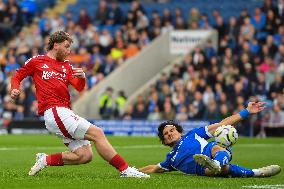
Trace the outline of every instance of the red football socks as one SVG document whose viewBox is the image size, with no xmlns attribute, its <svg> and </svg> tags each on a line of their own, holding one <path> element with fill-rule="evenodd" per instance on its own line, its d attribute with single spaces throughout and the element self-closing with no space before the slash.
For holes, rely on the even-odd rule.
<svg viewBox="0 0 284 189">
<path fill-rule="evenodd" d="M 109 165 L 110 164 L 114 167 L 120 171 L 118 172 L 121 172 L 127 169 L 128 167 L 128 165 L 126 161 L 118 154 L 117 154 L 109 161 Z"/>
<path fill-rule="evenodd" d="M 128 165 L 126 161 L 118 154 L 116 154 L 109 162 L 109 163 L 121 172 L 127 169 L 128 167 Z M 58 154 L 53 154 L 49 155 L 46 157 L 46 161 L 48 166 L 63 166 L 64 164 L 62 157 L 62 153 L 56 153 Z"/>
<path fill-rule="evenodd" d="M 58 154 L 53 154 L 49 155 L 46 157 L 46 161 L 48 166 L 63 166 L 64 164 L 62 157 L 62 153 L 56 153 Z"/>
</svg>

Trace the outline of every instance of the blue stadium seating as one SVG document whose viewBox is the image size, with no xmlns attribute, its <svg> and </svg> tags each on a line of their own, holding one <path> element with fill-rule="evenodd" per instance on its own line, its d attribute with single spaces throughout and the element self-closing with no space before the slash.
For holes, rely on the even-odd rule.
<svg viewBox="0 0 284 189">
<path fill-rule="evenodd" d="M 263 1 L 259 0 L 238 0 L 237 3 L 232 3 L 232 1 L 226 0 L 201 0 L 203 1 L 197 0 L 172 0 L 171 3 L 141 3 L 145 9 L 148 16 L 150 15 L 152 11 L 157 10 L 161 15 L 164 8 L 168 8 L 172 11 L 177 7 L 181 8 L 185 20 L 187 20 L 189 14 L 190 8 L 194 7 L 199 9 L 201 13 L 207 13 L 209 16 L 214 9 L 218 10 L 224 18 L 228 18 L 231 16 L 239 16 L 239 14 L 242 9 L 246 9 L 252 14 L 255 7 L 262 6 Z M 79 16 L 79 11 L 81 8 L 85 8 L 90 16 L 93 17 L 98 6 L 100 0 L 93 0 L 91 4 L 89 0 L 77 0 L 77 4 L 68 6 L 68 10 L 73 13 L 75 19 Z M 120 3 L 121 8 L 125 13 L 130 9 L 131 3 Z"/>
</svg>

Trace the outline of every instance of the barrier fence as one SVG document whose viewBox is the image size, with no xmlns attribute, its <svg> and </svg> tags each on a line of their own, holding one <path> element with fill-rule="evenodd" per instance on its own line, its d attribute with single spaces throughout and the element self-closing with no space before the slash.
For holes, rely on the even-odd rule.
<svg viewBox="0 0 284 189">
<path fill-rule="evenodd" d="M 88 120 L 92 123 L 102 128 L 107 135 L 138 136 L 156 136 L 158 127 L 161 121 L 155 121 L 133 120 L 126 121 L 124 120 Z M 16 121 L 12 121 L 8 126 L 6 131 L 10 134 L 17 134 L 48 133 L 42 120 L 20 120 Z M 206 121 L 187 121 L 185 122 L 180 122 L 181 125 L 183 125 L 185 132 L 186 132 L 194 128 L 205 126 L 210 123 Z"/>
<path fill-rule="evenodd" d="M 157 121 L 135 120 L 88 120 L 93 124 L 98 126 L 102 128 L 107 135 L 124 136 L 157 136 L 157 129 L 159 125 L 162 121 Z M 47 134 L 49 133 L 46 128 L 43 120 L 34 120 L 27 119 L 23 120 L 15 120 L 9 123 L 7 127 L 0 127 L 0 135 L 3 134 Z M 194 128 L 201 127 L 208 125 L 213 122 L 205 121 L 185 121 L 183 122 L 179 122 L 184 128 L 185 133 Z M 284 136 L 284 126 L 280 127 L 262 127 L 267 136 Z M 248 136 L 254 136 L 252 133 Z"/>
</svg>

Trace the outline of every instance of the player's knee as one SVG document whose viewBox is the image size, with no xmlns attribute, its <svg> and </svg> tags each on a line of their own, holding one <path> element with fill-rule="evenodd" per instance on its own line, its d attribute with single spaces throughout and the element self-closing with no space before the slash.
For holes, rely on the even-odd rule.
<svg viewBox="0 0 284 189">
<path fill-rule="evenodd" d="M 105 137 L 105 135 L 103 129 L 102 129 L 98 127 L 94 127 L 93 132 L 92 133 L 95 138 L 95 140 Z"/>
<path fill-rule="evenodd" d="M 103 140 L 107 139 L 106 138 L 106 137 L 103 130 L 100 128 L 96 126 L 91 126 L 87 132 L 85 136 L 85 139 L 92 141 L 95 143 L 98 141 Z"/>
<path fill-rule="evenodd" d="M 231 156 L 230 152 L 227 151 L 226 148 L 222 147 L 218 145 L 214 145 L 216 146 L 213 146 L 211 152 L 213 157 L 215 157 L 216 153 L 219 151 L 226 151 L 224 152 L 228 153 L 229 156 Z"/>
</svg>

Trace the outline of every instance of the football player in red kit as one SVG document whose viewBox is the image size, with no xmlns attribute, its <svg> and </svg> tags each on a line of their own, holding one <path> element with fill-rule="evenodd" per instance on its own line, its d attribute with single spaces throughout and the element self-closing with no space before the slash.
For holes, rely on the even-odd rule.
<svg viewBox="0 0 284 189">
<path fill-rule="evenodd" d="M 28 76 L 32 77 L 35 84 L 36 91 L 36 95 L 38 102 L 38 113 L 44 117 L 46 128 L 52 133 L 62 138 L 64 143 L 70 151 L 51 154 L 40 153 L 36 154 L 36 162 L 29 172 L 29 175 L 34 175 L 43 169 L 49 166 L 58 166 L 84 164 L 91 161 L 93 154 L 90 141 L 94 142 L 97 151 L 102 158 L 117 169 L 119 170 L 121 177 L 149 177 L 149 175 L 143 173 L 134 168 L 128 166 L 127 162 L 118 154 L 106 138 L 102 129 L 92 124 L 85 119 L 77 115 L 71 110 L 69 90 L 67 85 L 71 84 L 77 91 L 82 91 L 85 86 L 85 74 L 82 68 L 73 68 L 65 58 L 70 54 L 71 50 L 72 39 L 69 34 L 63 31 L 57 31 L 50 36 L 46 55 L 41 55 L 33 57 L 26 61 L 24 66 L 19 69 L 12 78 L 11 83 L 11 98 L 16 99 L 20 93 L 20 82 Z"/>
</svg>

